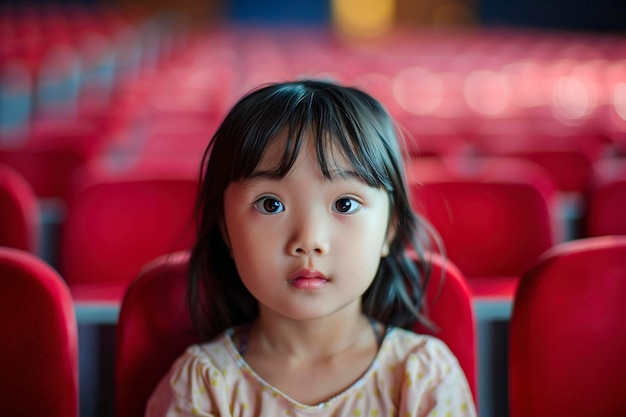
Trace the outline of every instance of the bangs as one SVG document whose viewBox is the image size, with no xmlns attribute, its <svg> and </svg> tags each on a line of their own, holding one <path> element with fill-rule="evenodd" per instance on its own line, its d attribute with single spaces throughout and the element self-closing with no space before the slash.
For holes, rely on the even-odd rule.
<svg viewBox="0 0 626 417">
<path fill-rule="evenodd" d="M 381 122 L 385 111 L 375 103 L 371 103 L 357 90 L 341 93 L 333 89 L 312 89 L 297 85 L 288 85 L 279 89 L 272 94 L 264 96 L 260 102 L 254 101 L 254 107 L 264 109 L 247 119 L 245 126 L 238 126 L 242 134 L 235 159 L 239 161 L 232 167 L 231 181 L 241 181 L 251 176 L 269 148 L 275 146 L 278 140 L 285 139 L 280 162 L 268 173 L 276 178 L 282 178 L 290 172 L 303 146 L 312 140 L 320 170 L 326 178 L 331 179 L 333 173 L 347 164 L 369 186 L 389 191 L 393 189 L 389 167 L 393 165 L 392 145 L 389 141 L 389 128 L 394 139 L 393 126 L 383 126 Z"/>
</svg>

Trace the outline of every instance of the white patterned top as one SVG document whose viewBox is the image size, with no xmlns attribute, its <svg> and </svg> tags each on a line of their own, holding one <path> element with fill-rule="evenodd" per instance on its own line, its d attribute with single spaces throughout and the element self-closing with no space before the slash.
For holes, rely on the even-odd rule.
<svg viewBox="0 0 626 417">
<path fill-rule="evenodd" d="M 292 399 L 263 380 L 242 358 L 232 340 L 233 330 L 228 330 L 215 340 L 205 344 L 191 346 L 173 365 L 169 372 L 162 380 L 148 401 L 146 416 L 206 416 L 235 417 L 277 416 L 294 417 L 330 417 L 341 416 L 370 417 L 461 416 L 476 417 L 476 412 L 469 386 L 458 362 L 447 346 L 437 338 L 418 334 L 398 328 L 390 328 L 386 333 L 376 358 L 360 379 L 341 393 L 317 405 L 305 405 Z"/>
</svg>

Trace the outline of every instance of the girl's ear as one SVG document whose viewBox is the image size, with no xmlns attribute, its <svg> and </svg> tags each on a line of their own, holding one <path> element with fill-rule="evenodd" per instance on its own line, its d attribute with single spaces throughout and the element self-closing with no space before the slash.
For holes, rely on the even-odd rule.
<svg viewBox="0 0 626 417">
<path fill-rule="evenodd" d="M 382 248 L 381 253 L 381 258 L 383 258 L 389 255 L 389 251 L 390 251 L 389 247 L 389 243 L 386 241 L 385 241 Z"/>
</svg>

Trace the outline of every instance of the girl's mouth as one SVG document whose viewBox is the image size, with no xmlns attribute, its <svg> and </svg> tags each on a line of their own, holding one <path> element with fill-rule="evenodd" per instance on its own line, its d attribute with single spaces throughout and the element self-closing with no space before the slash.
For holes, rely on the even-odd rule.
<svg viewBox="0 0 626 417">
<path fill-rule="evenodd" d="M 302 269 L 291 275 L 287 282 L 292 286 L 298 289 L 311 290 L 315 290 L 320 289 L 324 287 L 328 284 L 329 280 L 321 273 L 317 271 L 306 269 Z"/>
</svg>

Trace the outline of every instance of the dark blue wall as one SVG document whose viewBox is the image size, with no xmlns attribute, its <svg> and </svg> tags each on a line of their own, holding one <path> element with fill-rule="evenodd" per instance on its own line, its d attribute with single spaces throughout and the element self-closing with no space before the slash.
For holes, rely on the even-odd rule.
<svg viewBox="0 0 626 417">
<path fill-rule="evenodd" d="M 330 0 L 273 0 L 269 1 L 249 0 L 232 0 L 223 2 L 229 20 L 238 23 L 254 23 L 287 24 L 295 23 L 308 25 L 327 24 L 330 20 Z"/>
<path fill-rule="evenodd" d="M 486 26 L 514 26 L 540 28 L 603 31 L 626 31 L 626 0 L 480 0 L 477 12 L 479 21 Z"/>
<path fill-rule="evenodd" d="M 607 31 L 626 33 L 626 0 L 467 0 L 467 4 L 475 4 L 474 10 L 478 23 L 483 26 L 511 26 L 552 29 Z M 221 8 L 223 18 L 230 22 L 247 24 L 296 25 L 326 25 L 330 23 L 331 12 L 330 7 L 331 0 L 188 0 L 184 3 L 215 4 Z M 127 3 L 151 5 L 152 3 L 177 5 L 177 0 L 161 0 L 154 2 L 150 0 L 54 0 L 55 3 L 105 4 L 116 5 Z M 49 0 L 0 0 L 0 3 L 24 4 L 31 3 L 45 3 Z M 397 0 L 407 2 L 416 0 Z"/>
</svg>

